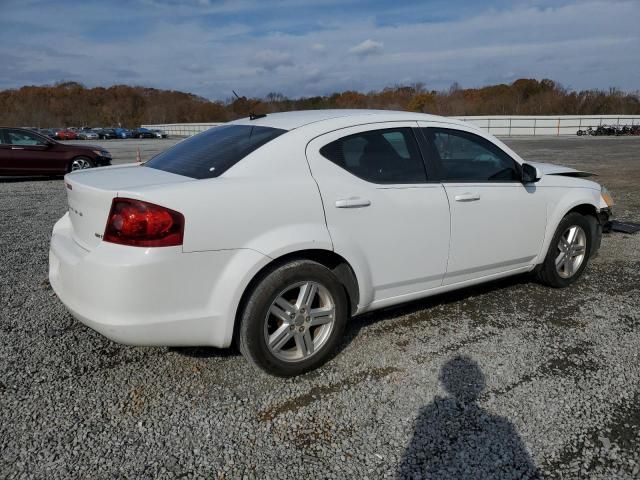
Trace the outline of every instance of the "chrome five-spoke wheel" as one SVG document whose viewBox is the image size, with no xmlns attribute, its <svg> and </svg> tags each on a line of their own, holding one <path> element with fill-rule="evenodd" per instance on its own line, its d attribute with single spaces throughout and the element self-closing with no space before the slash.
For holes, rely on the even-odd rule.
<svg viewBox="0 0 640 480">
<path fill-rule="evenodd" d="M 555 259 L 556 271 L 561 278 L 570 278 L 579 270 L 584 260 L 586 252 L 587 237 L 583 228 L 577 225 L 572 225 L 563 232 L 558 241 L 558 254 Z"/>
<path fill-rule="evenodd" d="M 307 359 L 322 348 L 330 337 L 334 326 L 335 318 L 335 302 L 328 289 L 319 283 L 312 281 L 294 283 L 284 289 L 273 301 L 265 318 L 264 327 L 265 340 L 272 355 L 285 362 L 295 362 Z"/>
</svg>

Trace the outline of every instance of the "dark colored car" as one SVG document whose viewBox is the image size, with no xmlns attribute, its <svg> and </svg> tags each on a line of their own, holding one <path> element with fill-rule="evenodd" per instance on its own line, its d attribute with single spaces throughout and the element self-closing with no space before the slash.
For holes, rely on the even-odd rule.
<svg viewBox="0 0 640 480">
<path fill-rule="evenodd" d="M 114 129 L 117 138 L 123 138 L 121 139 L 131 138 L 132 136 L 131 131 L 127 129 L 123 128 L 116 128 Z"/>
<path fill-rule="evenodd" d="M 39 175 L 61 175 L 70 171 L 100 166 L 106 166 L 111 164 L 111 154 L 99 146 L 63 144 L 32 131 L 20 128 L 0 127 L 0 176 Z"/>
<path fill-rule="evenodd" d="M 53 130 L 49 129 L 39 129 L 35 130 L 32 131 L 36 131 L 35 132 L 50 139 L 54 139 L 55 141 L 55 133 Z"/>
<path fill-rule="evenodd" d="M 100 139 L 113 139 L 117 138 L 117 135 L 115 130 L 111 128 L 106 128 L 100 130 L 96 132 L 98 135 Z"/>
<path fill-rule="evenodd" d="M 157 138 L 157 135 L 152 131 L 145 128 L 140 128 L 132 130 L 132 134 L 133 138 Z"/>
</svg>

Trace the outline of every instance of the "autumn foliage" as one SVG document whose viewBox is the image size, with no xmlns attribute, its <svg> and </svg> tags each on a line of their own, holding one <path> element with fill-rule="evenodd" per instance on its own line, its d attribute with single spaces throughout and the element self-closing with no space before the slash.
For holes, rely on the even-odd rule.
<svg viewBox="0 0 640 480">
<path fill-rule="evenodd" d="M 225 101 L 213 101 L 188 93 L 125 85 L 89 88 L 74 82 L 65 82 L 50 86 L 32 86 L 0 91 L 0 125 L 47 127 L 82 126 L 112 126 L 135 127 L 143 124 L 188 123 L 226 121 L 253 113 L 267 113 L 292 110 L 337 108 L 360 108 L 406 110 L 445 115 L 557 115 L 640 114 L 640 95 L 612 89 L 608 91 L 597 90 L 571 91 L 551 80 L 519 79 L 509 85 L 503 84 L 462 90 L 456 83 L 446 91 L 429 90 L 422 84 L 390 87 L 379 91 L 366 92 L 347 91 L 324 96 L 290 99 L 278 93 L 271 93 L 263 98 L 231 97 Z"/>
</svg>

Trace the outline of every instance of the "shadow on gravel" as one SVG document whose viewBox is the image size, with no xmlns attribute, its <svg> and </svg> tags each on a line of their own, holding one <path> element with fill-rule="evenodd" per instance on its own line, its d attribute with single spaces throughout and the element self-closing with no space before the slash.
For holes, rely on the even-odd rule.
<svg viewBox="0 0 640 480">
<path fill-rule="evenodd" d="M 62 175 L 58 176 L 39 176 L 17 177 L 0 177 L 0 183 L 12 183 L 27 182 L 48 181 L 55 180 L 59 180 L 64 179 Z"/>
<path fill-rule="evenodd" d="M 472 297 L 483 295 L 517 287 L 531 285 L 537 285 L 533 275 L 525 273 L 520 275 L 505 278 L 440 294 L 425 298 L 412 301 L 361 315 L 349 320 L 343 340 L 338 347 L 338 352 L 343 351 L 359 333 L 361 329 L 371 325 L 381 323 L 385 320 L 395 319 L 406 315 L 421 314 L 417 317 L 409 319 L 405 322 L 414 323 L 422 321 L 429 317 L 431 309 L 440 306 L 447 305 L 462 301 Z M 396 328 L 397 324 L 382 326 L 383 330 Z"/>
<path fill-rule="evenodd" d="M 169 347 L 168 352 L 174 352 L 180 355 L 195 358 L 222 358 L 239 356 L 240 352 L 235 348 L 196 347 Z"/>
<path fill-rule="evenodd" d="M 457 356 L 442 367 L 439 379 L 449 396 L 436 398 L 428 405 L 422 408 L 416 421 L 414 435 L 404 455 L 398 470 L 398 478 L 415 480 L 424 478 L 445 479 L 489 478 L 496 479 L 540 479 L 541 475 L 513 426 L 507 419 L 488 413 L 476 403 L 485 386 L 485 378 L 478 364 L 468 356 Z"/>
</svg>

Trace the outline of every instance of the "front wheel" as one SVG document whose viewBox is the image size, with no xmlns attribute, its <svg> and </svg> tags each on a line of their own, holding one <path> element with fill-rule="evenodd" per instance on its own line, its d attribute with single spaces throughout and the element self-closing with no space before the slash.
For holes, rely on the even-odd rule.
<svg viewBox="0 0 640 480">
<path fill-rule="evenodd" d="M 348 303 L 345 291 L 342 285 L 331 271 L 319 263 L 307 260 L 296 260 L 275 269 L 262 278 L 250 294 L 243 311 L 238 336 L 240 352 L 254 365 L 271 374 L 287 377 L 301 374 L 318 367 L 328 360 L 334 352 L 342 336 L 348 317 Z"/>
<path fill-rule="evenodd" d="M 93 167 L 93 164 L 89 158 L 83 157 L 75 157 L 71 162 L 68 169 L 70 172 L 75 171 L 91 168 Z"/>
<path fill-rule="evenodd" d="M 589 260 L 593 236 L 595 219 L 573 212 L 564 217 L 560 223 L 552 240 L 544 262 L 538 267 L 537 274 L 539 280 L 545 284 L 557 288 L 564 288 L 575 282 L 582 274 Z"/>
</svg>

